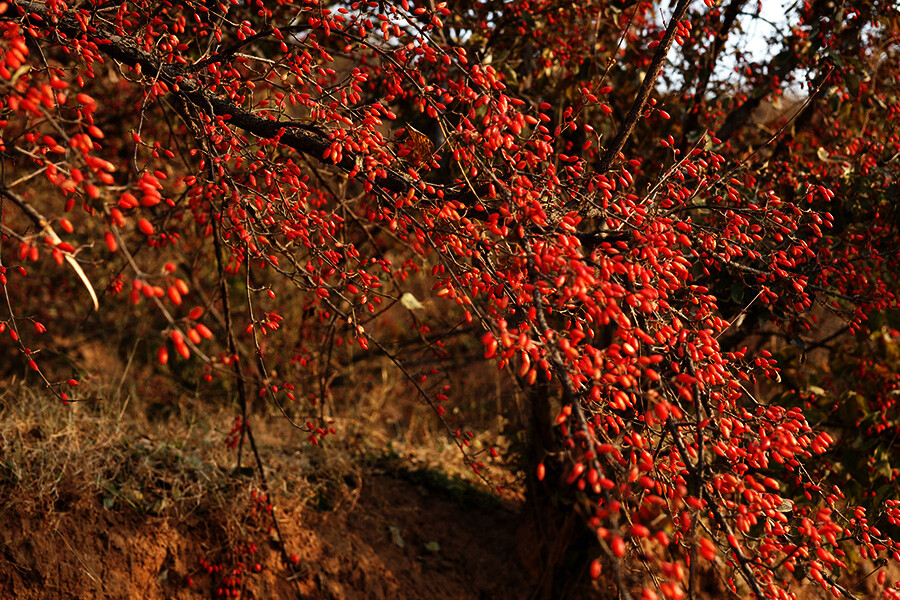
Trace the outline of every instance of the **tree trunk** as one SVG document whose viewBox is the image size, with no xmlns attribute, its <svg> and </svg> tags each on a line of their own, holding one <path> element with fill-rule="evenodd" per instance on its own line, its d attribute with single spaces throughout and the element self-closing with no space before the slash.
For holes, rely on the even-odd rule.
<svg viewBox="0 0 900 600">
<path fill-rule="evenodd" d="M 562 482 L 563 472 L 560 464 L 553 457 L 561 451 L 560 441 L 553 427 L 550 398 L 551 386 L 545 381 L 530 387 L 530 437 L 525 459 L 527 472 L 526 479 L 526 504 L 524 518 L 519 534 L 519 552 L 522 563 L 532 575 L 532 582 L 535 586 L 533 600 L 555 600 L 575 597 L 589 582 L 587 574 L 594 542 L 581 518 L 571 507 L 571 490 Z M 545 467 L 545 477 L 539 482 L 536 468 L 542 463 Z"/>
</svg>

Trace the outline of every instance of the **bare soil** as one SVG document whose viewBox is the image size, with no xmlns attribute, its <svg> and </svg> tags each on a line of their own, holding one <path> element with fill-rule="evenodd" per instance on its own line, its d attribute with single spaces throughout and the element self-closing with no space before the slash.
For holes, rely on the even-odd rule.
<svg viewBox="0 0 900 600">
<path fill-rule="evenodd" d="M 358 480 L 356 488 L 348 487 L 338 506 L 324 510 L 301 505 L 276 508 L 281 532 L 295 561 L 283 559 L 261 515 L 259 530 L 246 532 L 245 544 L 256 543 L 255 553 L 242 553 L 241 544 L 228 546 L 231 515 L 200 510 L 184 516 L 146 515 L 127 507 L 107 510 L 99 497 L 61 496 L 52 511 L 42 515 L 18 510 L 12 503 L 0 517 L 0 598 L 25 600 L 52 598 L 154 599 L 222 597 L 237 590 L 241 598 L 320 598 L 324 599 L 383 598 L 527 598 L 529 585 L 516 557 L 517 515 L 508 508 L 489 502 L 463 502 L 397 475 L 374 474 Z M 203 561 L 234 567 L 244 562 L 239 584 L 227 586 L 226 571 L 207 573 Z"/>
</svg>

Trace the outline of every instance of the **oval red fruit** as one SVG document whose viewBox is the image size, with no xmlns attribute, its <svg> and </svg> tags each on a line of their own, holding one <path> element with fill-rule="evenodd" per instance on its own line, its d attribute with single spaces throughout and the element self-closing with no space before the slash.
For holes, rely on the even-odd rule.
<svg viewBox="0 0 900 600">
<path fill-rule="evenodd" d="M 174 287 L 170 286 L 167 291 L 167 294 L 170 300 L 174 304 L 179 305 L 182 303 L 182 299 L 181 295 L 178 290 Z"/>
<path fill-rule="evenodd" d="M 716 548 L 714 543 L 710 540 L 706 538 L 700 538 L 700 554 L 707 560 L 711 562 L 715 561 L 716 552 Z"/>
<path fill-rule="evenodd" d="M 151 235 L 155 232 L 153 226 L 147 219 L 143 218 L 138 221 L 137 225 L 139 230 L 146 235 Z"/>
<path fill-rule="evenodd" d="M 190 352 L 186 344 L 182 343 L 180 344 L 176 344 L 176 350 L 180 356 L 184 359 L 188 359 L 190 356 Z"/>
</svg>

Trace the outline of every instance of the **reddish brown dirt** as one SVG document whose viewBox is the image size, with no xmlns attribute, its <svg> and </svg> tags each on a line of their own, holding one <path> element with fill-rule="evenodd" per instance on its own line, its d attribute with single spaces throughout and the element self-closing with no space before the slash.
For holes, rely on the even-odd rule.
<svg viewBox="0 0 900 600">
<path fill-rule="evenodd" d="M 228 531 L 259 547 L 246 563 L 252 570 L 257 562 L 262 571 L 242 576 L 237 588 L 242 598 L 400 599 L 527 598 L 529 586 L 516 558 L 515 542 L 518 519 L 514 513 L 497 505 L 466 505 L 402 479 L 384 474 L 367 477 L 358 489 L 342 496 L 336 508 L 321 511 L 307 506 L 283 507 L 278 520 L 290 553 L 296 554 L 297 562 L 286 565 L 277 551 L 271 532 L 241 530 L 239 520 L 203 509 L 182 517 L 140 515 L 130 509 L 105 510 L 99 498 L 66 498 L 45 515 L 25 514 L 13 507 L 0 517 L 0 599 L 178 599 L 218 597 L 224 574 L 207 574 L 201 567 L 201 559 L 232 564 L 241 557 L 227 550 Z"/>
<path fill-rule="evenodd" d="M 51 507 L 24 498 L 0 511 L 0 600 L 87 599 L 133 600 L 223 598 L 227 589 L 246 599 L 386 599 L 399 600 L 524 599 L 532 597 L 534 573 L 519 562 L 534 542 L 522 534 L 517 509 L 480 496 L 453 498 L 451 491 L 417 483 L 417 478 L 382 473 L 344 480 L 344 485 L 321 487 L 322 493 L 305 504 L 283 500 L 276 511 L 289 558 L 282 559 L 268 516 L 251 514 L 252 501 L 241 501 L 241 492 L 225 491 L 228 502 L 194 508 L 187 515 L 148 515 L 118 504 L 110 511 L 103 507 L 102 497 L 66 492 L 64 483 Z M 883 589 L 869 573 L 872 565 L 860 564 L 856 576 L 840 581 L 859 599 L 879 598 Z M 705 564 L 701 569 L 698 600 L 721 600 L 736 597 L 727 591 L 720 577 Z M 241 561 L 248 570 L 229 586 L 225 572 L 207 573 L 204 561 L 234 567 Z M 616 598 L 613 582 L 601 580 L 578 596 L 586 598 Z M 800 600 L 823 598 L 821 589 L 807 583 L 795 582 L 791 589 Z M 890 568 L 888 585 L 900 579 L 900 568 Z M 258 547 L 250 554 L 242 551 L 251 543 Z"/>
</svg>

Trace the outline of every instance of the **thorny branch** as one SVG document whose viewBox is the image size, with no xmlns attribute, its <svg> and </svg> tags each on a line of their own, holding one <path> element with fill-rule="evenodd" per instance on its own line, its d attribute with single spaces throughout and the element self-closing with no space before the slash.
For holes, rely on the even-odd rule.
<svg viewBox="0 0 900 600">
<path fill-rule="evenodd" d="M 751 568 L 751 561 L 743 553 L 739 546 L 733 545 L 731 549 L 738 561 L 742 576 L 751 589 L 758 600 L 765 600 L 765 597 Z M 697 472 L 698 466 L 693 464 L 673 418 L 669 417 L 666 423 L 681 458 L 690 474 L 699 480 L 702 475 Z M 711 496 L 704 485 L 697 492 L 707 499 L 709 508 L 719 529 L 731 540 L 736 540 L 733 531 L 723 515 L 716 499 Z"/>
<path fill-rule="evenodd" d="M 644 78 L 637 95 L 624 121 L 620 127 L 615 137 L 601 159 L 596 171 L 602 174 L 608 172 L 630 136 L 641 116 L 652 91 L 655 87 L 657 78 L 662 68 L 675 37 L 679 22 L 684 17 L 691 0 L 680 0 L 676 6 L 667 28 Z"/>
</svg>

